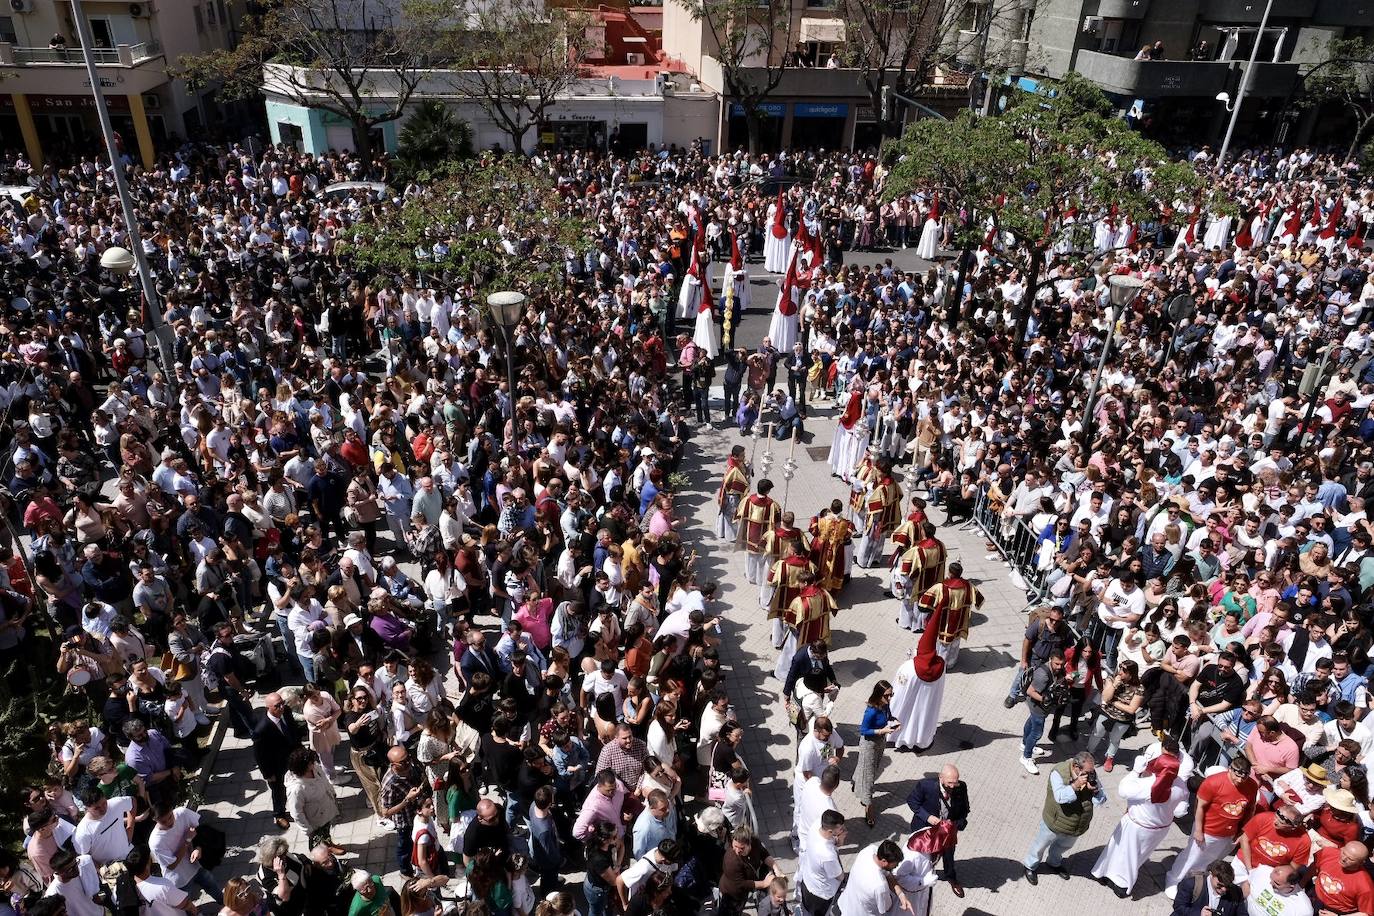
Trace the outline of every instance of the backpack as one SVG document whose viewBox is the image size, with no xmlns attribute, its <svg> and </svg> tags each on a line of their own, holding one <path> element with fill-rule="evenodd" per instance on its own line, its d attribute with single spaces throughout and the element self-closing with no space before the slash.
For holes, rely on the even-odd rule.
<svg viewBox="0 0 1374 916">
<path fill-rule="evenodd" d="M 207 694 L 217 694 L 221 691 L 223 686 L 218 676 L 209 665 L 209 660 L 218 654 L 230 657 L 231 666 L 234 660 L 232 654 L 222 646 L 217 645 L 201 655 L 200 664 L 204 686 Z"/>
<path fill-rule="evenodd" d="M 95 900 L 116 916 L 137 916 L 143 908 L 145 902 L 139 893 L 134 874 L 121 862 L 114 862 L 99 869 L 101 887 L 95 895 Z"/>
</svg>

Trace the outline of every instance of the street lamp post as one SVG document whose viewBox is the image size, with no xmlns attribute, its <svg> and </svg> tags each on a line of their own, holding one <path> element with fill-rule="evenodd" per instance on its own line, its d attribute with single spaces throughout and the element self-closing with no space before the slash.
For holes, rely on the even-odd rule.
<svg viewBox="0 0 1374 916">
<path fill-rule="evenodd" d="M 515 388 L 514 357 L 511 335 L 520 320 L 526 300 L 526 295 L 515 291 L 498 291 L 488 296 L 487 301 L 493 321 L 501 331 L 506 355 L 506 371 L 512 423 L 514 418 Z"/>
<path fill-rule="evenodd" d="M 1221 149 L 1216 160 L 1218 167 L 1224 167 L 1224 163 L 1242 107 L 1250 86 L 1257 60 L 1261 42 L 1267 27 L 1274 0 L 1267 1 L 1247 66 L 1241 80 Z"/>
<path fill-rule="evenodd" d="M 1114 339 L 1115 326 L 1123 310 L 1134 300 L 1146 283 L 1138 278 L 1126 275 L 1113 275 L 1108 281 L 1111 307 L 1108 317 L 1109 321 L 1104 344 L 1092 382 L 1088 393 L 1083 421 L 1084 441 L 1085 451 L 1092 448 L 1093 422 L 1096 396 L 1104 370 L 1106 361 Z"/>
<path fill-rule="evenodd" d="M 121 249 L 128 258 L 119 255 L 110 260 L 126 266 L 106 265 L 102 256 L 102 266 L 127 275 L 136 267 L 145 303 L 145 321 L 156 343 L 164 372 L 170 374 L 175 361 L 174 349 L 168 337 L 161 306 L 142 245 L 137 218 L 128 187 L 92 51 L 93 41 L 91 30 L 80 0 L 71 0 L 73 20 L 81 46 L 95 107 L 109 158 L 129 242 L 129 249 Z"/>
</svg>

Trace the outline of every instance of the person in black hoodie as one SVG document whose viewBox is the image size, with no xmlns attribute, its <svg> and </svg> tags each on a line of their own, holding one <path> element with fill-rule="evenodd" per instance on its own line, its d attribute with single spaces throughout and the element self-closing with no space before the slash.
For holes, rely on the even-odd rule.
<svg viewBox="0 0 1374 916">
<path fill-rule="evenodd" d="M 732 421 L 739 407 L 740 390 L 745 376 L 747 351 L 743 348 L 737 348 L 725 352 L 725 369 L 723 385 L 724 389 L 724 418 L 727 425 Z"/>
</svg>

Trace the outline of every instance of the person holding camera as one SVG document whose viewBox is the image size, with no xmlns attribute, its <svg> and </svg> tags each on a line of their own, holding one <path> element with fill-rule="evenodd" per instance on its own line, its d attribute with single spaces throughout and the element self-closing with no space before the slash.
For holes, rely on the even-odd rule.
<svg viewBox="0 0 1374 916">
<path fill-rule="evenodd" d="M 1067 705 L 1071 698 L 1072 686 L 1067 674 L 1064 651 L 1056 648 L 1051 653 L 1045 663 L 1035 668 L 1031 673 L 1025 685 L 1026 700 L 1028 716 L 1023 730 L 1021 766 L 1032 775 L 1039 775 L 1039 769 L 1035 762 L 1036 745 L 1042 735 L 1046 721 L 1054 711 Z"/>
<path fill-rule="evenodd" d="M 1067 880 L 1071 876 L 1062 860 L 1070 848 L 1090 827 L 1096 808 L 1106 802 L 1107 796 L 1097 777 L 1095 761 L 1091 753 L 1084 751 L 1056 766 L 1050 773 L 1039 830 L 1022 862 L 1026 879 L 1032 885 L 1038 884 L 1038 876 L 1041 866 Z"/>
</svg>

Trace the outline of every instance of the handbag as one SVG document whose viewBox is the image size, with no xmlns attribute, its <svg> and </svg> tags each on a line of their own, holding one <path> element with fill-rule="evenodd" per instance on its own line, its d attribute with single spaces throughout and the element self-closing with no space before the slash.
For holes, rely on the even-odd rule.
<svg viewBox="0 0 1374 916">
<path fill-rule="evenodd" d="M 724 803 L 726 796 L 725 792 L 728 777 L 725 772 L 716 770 L 713 766 L 708 769 L 708 800 L 714 803 Z M 714 751 L 718 742 L 712 744 L 712 753 L 710 757 L 714 758 Z"/>
</svg>

